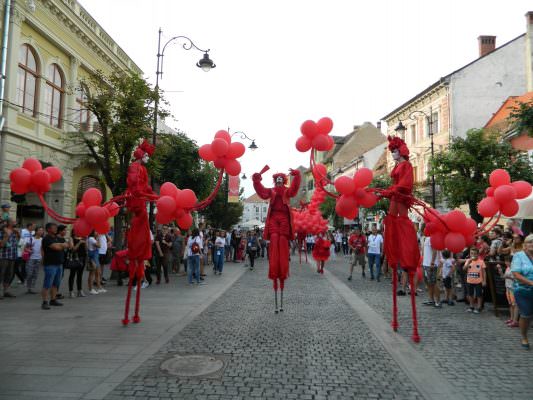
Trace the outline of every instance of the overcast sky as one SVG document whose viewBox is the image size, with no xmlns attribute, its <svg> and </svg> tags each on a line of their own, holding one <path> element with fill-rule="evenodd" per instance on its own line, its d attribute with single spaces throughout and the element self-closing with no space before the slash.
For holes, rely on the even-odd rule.
<svg viewBox="0 0 533 400">
<path fill-rule="evenodd" d="M 218 67 L 207 74 L 195 66 L 202 54 L 194 50 L 184 51 L 176 41 L 165 50 L 164 74 L 159 86 L 165 91 L 176 121 L 167 121 L 170 126 L 184 131 L 200 145 L 210 142 L 216 130 L 229 128 L 234 131 L 243 131 L 255 140 L 260 149 L 245 154 L 241 160 L 243 171 L 249 176 L 267 164 L 276 172 L 308 164 L 308 156 L 296 151 L 294 146 L 302 121 L 328 116 L 334 120 L 333 134 L 342 136 L 351 132 L 353 126 L 368 121 L 373 123 L 441 77 L 478 57 L 478 35 L 496 35 L 498 47 L 526 31 L 525 13 L 533 9 L 532 1 L 516 0 L 504 2 L 492 0 L 387 0 L 361 1 L 315 0 L 197 0 L 193 1 L 153 0 L 80 0 L 80 2 L 144 72 L 150 82 L 155 83 L 158 28 L 162 28 L 164 41 L 178 35 L 189 36 L 198 47 L 211 49 L 210 55 Z M 248 179 L 244 184 L 246 196 L 254 192 Z"/>
</svg>

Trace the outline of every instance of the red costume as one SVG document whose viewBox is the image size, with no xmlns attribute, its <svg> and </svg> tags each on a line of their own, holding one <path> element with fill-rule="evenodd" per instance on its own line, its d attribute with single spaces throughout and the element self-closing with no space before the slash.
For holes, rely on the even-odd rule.
<svg viewBox="0 0 533 400">
<path fill-rule="evenodd" d="M 318 236 L 315 241 L 315 242 L 312 253 L 313 257 L 316 261 L 326 261 L 329 259 L 330 255 L 330 249 L 331 243 L 329 240 L 325 239 L 320 236 Z"/>
<path fill-rule="evenodd" d="M 413 317 L 413 333 L 412 338 L 416 343 L 420 340 L 417 327 L 414 276 L 420 261 L 420 253 L 417 238 L 416 231 L 412 222 L 408 217 L 408 209 L 412 203 L 413 175 L 413 168 L 409 161 L 409 151 L 404 141 L 397 137 L 389 138 L 389 149 L 393 154 L 397 164 L 391 172 L 393 184 L 388 190 L 384 191 L 383 195 L 390 198 L 390 207 L 387 215 L 384 219 L 384 251 L 387 261 L 394 271 L 393 276 L 395 278 L 398 265 L 408 272 L 411 289 L 411 301 Z M 397 300 L 396 296 L 397 280 L 393 278 L 393 319 L 392 326 L 395 332 L 398 328 L 397 313 Z"/>
<path fill-rule="evenodd" d="M 283 311 L 283 298 L 284 280 L 289 276 L 289 241 L 294 238 L 294 233 L 292 225 L 292 214 L 290 210 L 290 198 L 297 194 L 301 180 L 300 172 L 292 169 L 291 174 L 293 177 L 292 183 L 288 189 L 285 185 L 287 182 L 287 175 L 279 173 L 273 176 L 275 184 L 274 188 L 266 188 L 261 184 L 262 177 L 260 173 L 256 173 L 252 176 L 254 188 L 260 198 L 270 200 L 264 231 L 264 238 L 270 241 L 269 248 L 269 272 L 268 277 L 273 280 L 273 285 L 275 292 L 276 307 L 275 312 L 278 313 L 277 304 L 277 298 L 278 280 L 281 291 L 281 306 L 280 311 Z"/>
</svg>

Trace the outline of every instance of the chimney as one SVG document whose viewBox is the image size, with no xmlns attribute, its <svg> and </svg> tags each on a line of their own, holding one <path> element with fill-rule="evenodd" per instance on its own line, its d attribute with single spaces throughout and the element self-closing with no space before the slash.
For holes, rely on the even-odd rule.
<svg viewBox="0 0 533 400">
<path fill-rule="evenodd" d="M 527 91 L 533 91 L 533 11 L 529 11 L 526 15 L 526 40 L 525 53 L 526 71 L 527 87 Z"/>
<path fill-rule="evenodd" d="M 377 121 L 376 125 L 377 129 L 381 131 L 381 121 Z"/>
<path fill-rule="evenodd" d="M 491 36 L 483 35 L 478 37 L 479 53 L 479 57 L 483 57 L 484 56 L 495 49 L 496 45 L 496 36 Z"/>
</svg>

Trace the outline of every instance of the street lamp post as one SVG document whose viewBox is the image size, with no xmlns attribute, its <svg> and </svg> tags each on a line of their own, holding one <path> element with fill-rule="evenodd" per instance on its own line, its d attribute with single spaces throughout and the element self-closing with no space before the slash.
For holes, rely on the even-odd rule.
<svg viewBox="0 0 533 400">
<path fill-rule="evenodd" d="M 416 119 L 415 116 L 418 113 L 424 115 L 427 121 L 429 130 L 431 155 L 431 161 L 434 157 L 433 123 L 432 114 L 432 108 L 430 105 L 429 111 L 429 115 L 425 112 L 421 110 L 415 110 L 409 114 L 409 119 L 414 120 Z M 433 171 L 431 174 L 431 184 L 432 206 L 434 208 L 436 208 L 436 198 L 435 177 Z M 406 128 L 402 123 L 401 119 L 399 123 L 395 129 L 396 133 L 405 138 L 405 134 Z"/>
<path fill-rule="evenodd" d="M 258 147 L 255 143 L 255 139 L 252 139 L 247 136 L 246 133 L 245 133 L 241 131 L 236 131 L 230 134 L 231 138 L 232 137 L 235 135 L 240 135 L 240 138 L 244 140 L 245 139 L 246 139 L 252 142 L 251 143 L 248 147 L 249 149 L 253 151 L 257 149 Z M 228 126 L 228 133 L 230 133 L 230 129 Z"/>
</svg>

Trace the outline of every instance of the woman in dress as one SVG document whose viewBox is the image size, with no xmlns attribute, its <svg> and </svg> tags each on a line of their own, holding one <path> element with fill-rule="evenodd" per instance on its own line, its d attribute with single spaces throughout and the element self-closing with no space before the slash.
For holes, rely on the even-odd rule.
<svg viewBox="0 0 533 400">
<path fill-rule="evenodd" d="M 319 233 L 316 238 L 312 254 L 317 263 L 317 273 L 323 274 L 325 263 L 329 258 L 330 254 L 330 250 L 331 242 L 326 238 L 324 233 Z"/>
</svg>

